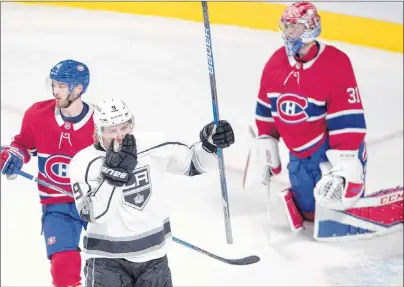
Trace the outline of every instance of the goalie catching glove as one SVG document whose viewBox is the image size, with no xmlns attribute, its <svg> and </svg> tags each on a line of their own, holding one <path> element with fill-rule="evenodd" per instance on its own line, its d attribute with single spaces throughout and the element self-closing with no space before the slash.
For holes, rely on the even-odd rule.
<svg viewBox="0 0 404 287">
<path fill-rule="evenodd" d="M 130 134 L 126 134 L 123 140 L 121 145 L 114 139 L 111 143 L 106 153 L 105 162 L 101 169 L 101 172 L 104 178 L 107 179 L 109 183 L 115 186 L 122 186 L 129 181 L 130 176 L 133 172 L 138 162 L 137 157 L 137 152 L 136 141 L 134 135 Z"/>
<path fill-rule="evenodd" d="M 358 157 L 358 151 L 329 150 L 325 153 L 329 161 L 320 165 L 322 177 L 315 186 L 314 193 L 316 203 L 329 209 L 344 210 L 348 209 L 354 205 L 362 195 L 364 191 L 364 172 L 363 167 Z"/>
</svg>

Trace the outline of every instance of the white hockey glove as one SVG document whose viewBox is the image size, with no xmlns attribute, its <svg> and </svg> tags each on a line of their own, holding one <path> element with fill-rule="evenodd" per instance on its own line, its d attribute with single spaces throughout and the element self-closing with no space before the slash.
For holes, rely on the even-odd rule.
<svg viewBox="0 0 404 287">
<path fill-rule="evenodd" d="M 322 177 L 316 185 L 314 191 L 314 195 L 317 204 L 330 209 L 341 210 L 346 210 L 353 206 L 361 196 L 364 191 L 364 172 L 363 167 L 358 157 L 358 151 L 329 150 L 325 153 L 330 163 L 323 163 L 319 165 L 322 173 Z"/>
<path fill-rule="evenodd" d="M 252 144 L 251 144 L 244 171 L 243 184 L 244 189 L 248 189 L 253 185 L 258 183 L 267 184 L 269 180 L 270 176 L 278 174 L 281 172 L 281 164 L 278 146 L 279 141 L 278 140 L 267 135 L 263 135 L 254 138 Z"/>
</svg>

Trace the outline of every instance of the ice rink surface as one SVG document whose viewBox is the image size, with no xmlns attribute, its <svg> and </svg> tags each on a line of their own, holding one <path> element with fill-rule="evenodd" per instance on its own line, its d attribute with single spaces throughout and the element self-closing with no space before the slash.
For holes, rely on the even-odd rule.
<svg viewBox="0 0 404 287">
<path fill-rule="evenodd" d="M 234 245 L 226 245 L 220 189 L 219 172 L 214 172 L 191 178 L 167 175 L 166 179 L 170 200 L 172 229 L 175 236 L 219 255 L 230 257 L 240 257 L 254 254 L 262 257 L 260 262 L 250 266 L 230 266 L 173 243 L 169 256 L 175 286 L 382 286 L 403 286 L 403 232 L 372 240 L 340 243 L 319 243 L 312 240 L 310 227 L 298 235 L 290 234 L 275 194 L 288 186 L 286 169 L 271 182 L 271 222 L 268 224 L 267 191 L 263 186 L 243 191 L 241 180 L 249 142 L 247 125 L 253 123 L 255 100 L 263 66 L 273 51 L 282 44 L 279 33 L 216 25 L 211 25 L 220 113 L 221 118 L 232 122 L 236 135 L 236 143 L 229 149 L 224 151 L 234 240 Z M 45 79 L 51 67 L 61 60 L 70 58 L 85 62 L 91 70 L 91 84 L 83 100 L 93 103 L 113 95 L 125 100 L 135 113 L 137 131 L 162 131 L 168 139 L 179 140 L 191 144 L 199 139 L 199 129 L 213 119 L 204 40 L 203 24 L 162 18 L 16 4 L 2 3 L 1 16 L 1 144 L 7 144 L 19 130 L 24 110 L 34 102 L 53 97 L 45 88 Z M 368 163 L 367 192 L 403 185 L 403 55 L 328 41 L 348 53 L 354 66 L 365 109 L 368 128 Z M 44 240 L 41 234 L 41 209 L 35 184 L 23 178 L 9 182 L 2 176 L 1 188 L 1 286 L 50 286 L 50 265 L 46 257 Z M 37 162 L 34 158 L 23 170 L 35 174 Z M 289 156 L 281 144 L 281 154 L 284 168 Z"/>
</svg>

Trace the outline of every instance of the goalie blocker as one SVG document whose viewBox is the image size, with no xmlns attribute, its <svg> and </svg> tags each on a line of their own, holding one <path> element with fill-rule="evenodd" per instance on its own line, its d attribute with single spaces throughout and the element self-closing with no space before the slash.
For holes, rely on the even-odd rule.
<svg viewBox="0 0 404 287">
<path fill-rule="evenodd" d="M 279 193 L 279 198 L 286 215 L 287 221 L 292 231 L 297 232 L 304 229 L 303 221 L 314 221 L 314 229 L 313 236 L 316 240 L 323 241 L 334 241 L 351 240 L 375 237 L 385 235 L 399 231 L 403 229 L 403 187 L 400 186 L 378 192 L 369 196 L 359 198 L 355 204 L 347 209 L 333 209 L 324 207 L 318 204 L 315 207 L 315 216 L 302 212 L 298 209 L 295 203 L 291 191 L 287 189 Z M 256 184 L 268 184 L 270 176 L 279 173 L 281 169 L 280 159 L 272 154 L 278 154 L 276 142 L 266 137 L 257 137 L 255 131 L 250 127 L 250 133 L 253 139 L 248 155 L 244 172 L 243 187 L 247 189 Z"/>
</svg>

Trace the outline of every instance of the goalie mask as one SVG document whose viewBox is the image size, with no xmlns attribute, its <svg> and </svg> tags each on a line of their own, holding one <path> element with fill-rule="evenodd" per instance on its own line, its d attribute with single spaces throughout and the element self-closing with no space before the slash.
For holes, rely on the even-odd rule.
<svg viewBox="0 0 404 287">
<path fill-rule="evenodd" d="M 133 129 L 134 123 L 134 118 L 132 113 L 126 104 L 122 101 L 116 98 L 111 98 L 111 99 L 100 102 L 95 106 L 94 115 L 94 121 L 96 132 L 96 136 L 101 146 L 106 150 L 108 149 L 109 145 L 113 139 L 116 139 L 119 143 L 125 135 L 131 133 Z"/>
<path fill-rule="evenodd" d="M 286 8 L 281 18 L 278 26 L 284 40 L 286 51 L 288 56 L 293 56 L 299 53 L 300 49 L 305 45 L 315 40 L 320 34 L 321 30 L 320 17 L 315 6 L 311 3 L 307 2 L 297 2 Z"/>
</svg>

